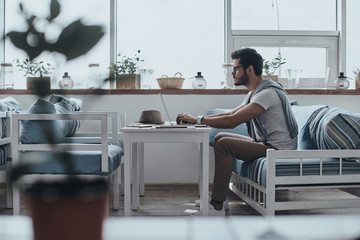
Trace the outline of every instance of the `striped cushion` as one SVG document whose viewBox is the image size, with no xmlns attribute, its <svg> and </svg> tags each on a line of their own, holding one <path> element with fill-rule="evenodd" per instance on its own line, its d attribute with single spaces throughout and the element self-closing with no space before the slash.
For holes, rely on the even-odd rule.
<svg viewBox="0 0 360 240">
<path fill-rule="evenodd" d="M 0 111 L 21 111 L 22 109 L 19 103 L 15 98 L 11 97 L 6 97 L 2 99 L 0 99 Z"/>
<path fill-rule="evenodd" d="M 309 127 L 310 129 L 310 134 L 318 149 L 353 149 L 360 148 L 360 116 L 354 114 L 346 110 L 339 108 L 325 108 L 318 112 L 310 121 Z"/>
</svg>

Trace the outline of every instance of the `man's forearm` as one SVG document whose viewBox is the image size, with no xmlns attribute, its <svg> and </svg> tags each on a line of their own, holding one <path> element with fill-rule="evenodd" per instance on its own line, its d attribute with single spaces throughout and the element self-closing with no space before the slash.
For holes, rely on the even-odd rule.
<svg viewBox="0 0 360 240">
<path fill-rule="evenodd" d="M 202 119 L 201 124 L 205 124 L 212 127 L 217 128 L 225 128 L 230 129 L 235 127 L 238 125 L 233 122 L 231 117 L 231 113 L 227 113 L 229 114 L 215 116 L 215 115 L 208 116 L 204 116 L 203 121 Z"/>
</svg>

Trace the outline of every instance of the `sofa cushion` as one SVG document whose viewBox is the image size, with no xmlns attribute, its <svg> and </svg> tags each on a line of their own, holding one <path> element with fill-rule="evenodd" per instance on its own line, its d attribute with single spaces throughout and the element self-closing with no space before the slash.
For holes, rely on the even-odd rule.
<svg viewBox="0 0 360 240">
<path fill-rule="evenodd" d="M 306 106 L 292 105 L 291 107 L 298 125 L 299 132 L 298 137 L 298 149 L 300 150 L 311 149 L 316 149 L 316 145 L 310 135 L 309 125 L 310 121 L 314 115 L 315 115 L 321 110 L 328 107 L 324 105 L 314 105 Z"/>
<path fill-rule="evenodd" d="M 241 135 L 248 136 L 248 134 L 246 124 L 242 124 L 232 129 L 228 129 L 212 128 L 210 133 L 209 136 L 209 142 L 210 146 L 213 146 L 214 142 L 214 139 L 217 134 L 221 132 L 226 132 L 233 133 Z M 207 112 L 207 116 L 211 115 L 228 112 L 232 111 L 232 109 L 229 109 L 217 108 L 215 109 L 209 109 Z"/>
<path fill-rule="evenodd" d="M 122 161 L 123 150 L 121 147 L 114 145 L 108 145 L 108 160 L 109 172 L 101 172 L 101 151 L 73 151 L 69 152 L 72 161 L 74 161 L 74 174 L 86 174 L 105 175 L 109 175 L 119 167 Z M 28 151 L 20 153 L 20 161 L 31 161 L 34 163 L 27 171 L 28 174 L 69 174 L 69 173 L 62 162 L 63 157 L 63 153 L 59 152 L 50 152 L 44 151 L 40 153 L 39 151 Z"/>
<path fill-rule="evenodd" d="M 83 110 L 82 109 L 82 101 L 81 99 L 73 98 L 67 98 L 61 95 L 56 95 L 54 94 L 50 96 L 49 101 L 50 102 L 54 103 L 57 113 L 68 113 L 72 111 L 74 112 Z M 66 120 L 67 127 L 71 127 L 71 129 L 67 131 L 67 135 L 65 136 L 70 136 L 74 135 L 79 128 L 82 121 L 78 120 Z M 72 110 L 68 109 L 71 108 Z"/>
<path fill-rule="evenodd" d="M 56 143 L 61 142 L 65 136 L 68 136 L 74 133 L 77 129 L 76 125 L 76 121 L 70 120 L 53 120 L 45 121 L 25 120 L 21 122 L 20 131 L 20 141 L 25 144 L 34 143 L 32 144 L 48 143 L 52 141 Z M 64 101 L 59 102 L 55 104 L 51 102 L 44 99 L 39 98 L 31 105 L 27 112 L 31 114 L 42 113 L 52 114 L 56 113 L 61 114 L 69 114 L 74 112 L 73 108 L 68 104 Z M 51 135 L 48 133 L 52 133 Z"/>
<path fill-rule="evenodd" d="M 6 97 L 2 99 L 0 99 L 0 111 L 20 111 L 22 110 L 20 105 L 18 101 L 15 98 L 11 97 Z"/>
<path fill-rule="evenodd" d="M 325 108 L 320 111 L 311 121 L 309 126 L 310 130 L 311 137 L 315 143 L 318 149 L 353 149 L 360 148 L 360 116 L 352 113 L 346 110 L 339 108 Z"/>
</svg>

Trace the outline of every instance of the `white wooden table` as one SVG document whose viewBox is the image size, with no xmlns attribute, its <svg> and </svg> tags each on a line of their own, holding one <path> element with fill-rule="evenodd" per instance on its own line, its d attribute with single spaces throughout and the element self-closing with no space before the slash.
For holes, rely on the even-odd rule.
<svg viewBox="0 0 360 240">
<path fill-rule="evenodd" d="M 199 186 L 200 190 L 201 208 L 204 216 L 208 215 L 209 173 L 209 133 L 212 128 L 204 127 L 199 127 L 189 126 L 186 128 L 157 128 L 155 127 L 147 128 L 126 127 L 121 129 L 124 136 L 124 208 L 125 216 L 131 216 L 131 210 L 137 210 L 139 206 L 139 195 L 141 191 L 139 190 L 140 177 L 143 177 L 143 173 L 138 171 L 138 164 L 143 165 L 144 157 L 144 143 L 193 143 L 199 145 L 199 158 L 201 164 Z M 131 196 L 130 194 L 130 186 L 132 186 Z"/>
</svg>

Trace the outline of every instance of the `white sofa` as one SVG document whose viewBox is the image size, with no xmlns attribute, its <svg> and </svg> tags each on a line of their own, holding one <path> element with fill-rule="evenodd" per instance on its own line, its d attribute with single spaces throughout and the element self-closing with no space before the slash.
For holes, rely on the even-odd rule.
<svg viewBox="0 0 360 240">
<path fill-rule="evenodd" d="M 299 126 L 298 150 L 268 150 L 266 158 L 259 158 L 249 164 L 234 158 L 233 172 L 229 188 L 245 202 L 263 215 L 272 216 L 278 211 L 289 210 L 333 208 L 360 208 L 360 198 L 329 199 L 320 200 L 316 198 L 308 200 L 281 199 L 281 202 L 277 198 L 278 193 L 286 191 L 299 190 L 311 190 L 323 188 L 330 189 L 353 188 L 360 188 L 360 116 L 342 109 L 330 108 L 323 106 L 302 106 L 294 105 L 292 107 Z M 235 129 L 228 130 L 224 129 L 214 129 L 210 137 L 210 145 L 217 132 L 228 131 L 247 135 L 246 128 L 243 124 Z M 209 115 L 228 110 L 226 109 L 213 109 L 208 111 Z"/>
<path fill-rule="evenodd" d="M 82 177 L 107 177 L 111 178 L 113 186 L 113 210 L 119 210 L 119 194 L 120 188 L 119 181 L 119 177 L 121 169 L 123 150 L 119 143 L 119 129 L 118 112 L 83 112 L 77 111 L 63 96 L 58 96 L 55 103 L 53 103 L 43 99 L 39 99 L 24 113 L 13 114 L 11 118 L 12 138 L 11 137 L 12 165 L 15 166 L 20 163 L 26 163 L 33 160 L 35 164 L 30 165 L 25 176 L 20 180 L 26 182 L 32 182 L 36 179 L 46 179 L 64 177 L 70 174 L 75 174 Z M 8 192 L 8 206 L 13 208 L 14 215 L 20 214 L 20 193 L 19 188 L 13 186 Z M 71 152 L 71 160 L 73 163 L 73 169 L 64 169 L 62 152 Z M 81 120 L 81 126 L 90 122 L 92 132 L 79 130 Z M 48 139 L 52 134 L 52 140 Z M 124 120 L 123 115 L 120 120 Z"/>
</svg>

